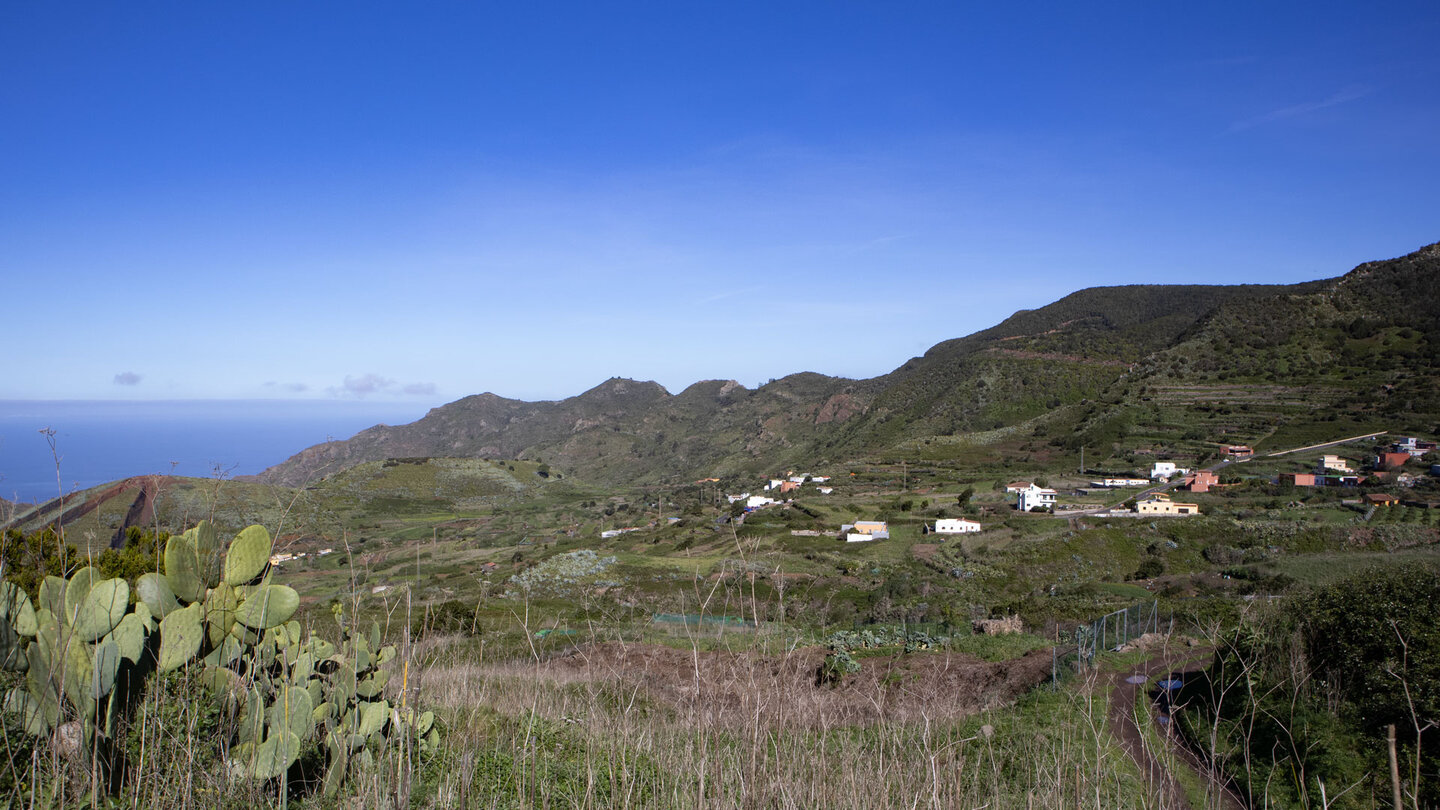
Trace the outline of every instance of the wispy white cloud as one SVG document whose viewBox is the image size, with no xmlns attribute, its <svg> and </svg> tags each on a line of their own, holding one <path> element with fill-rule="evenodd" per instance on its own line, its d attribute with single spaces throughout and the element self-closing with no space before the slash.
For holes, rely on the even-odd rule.
<svg viewBox="0 0 1440 810">
<path fill-rule="evenodd" d="M 130 371 L 126 371 L 114 375 L 113 381 L 115 385 L 128 386 L 134 386 L 139 384 L 143 380 L 143 375 Z"/>
<path fill-rule="evenodd" d="M 346 375 L 341 386 L 333 386 L 326 389 L 330 396 L 337 397 L 361 399 L 374 394 L 398 394 L 425 396 L 434 395 L 438 389 L 434 382 L 401 383 L 374 373 L 367 373 L 362 375 Z"/>
<path fill-rule="evenodd" d="M 309 386 L 304 383 L 294 382 L 284 383 L 273 381 L 267 381 L 263 386 L 267 388 L 280 390 L 289 393 L 302 393 L 309 390 Z"/>
<path fill-rule="evenodd" d="M 1235 133 L 1278 121 L 1299 117 L 1324 109 L 1355 101 L 1371 94 L 1374 89 L 1361 85 L 1350 85 L 1322 100 L 1299 103 L 1276 109 L 1262 115 L 1232 123 L 1226 132 Z"/>
</svg>

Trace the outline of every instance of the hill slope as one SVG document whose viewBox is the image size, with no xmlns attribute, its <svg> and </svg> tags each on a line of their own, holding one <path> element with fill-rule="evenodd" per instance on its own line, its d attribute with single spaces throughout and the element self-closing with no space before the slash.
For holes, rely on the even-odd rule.
<svg viewBox="0 0 1440 810">
<path fill-rule="evenodd" d="M 398 457 L 446 456 L 543 460 L 571 474 L 600 483 L 653 482 L 683 477 L 761 471 L 863 457 L 911 438 L 985 430 L 1041 418 L 1039 430 L 1057 443 L 1119 441 L 1114 424 L 1150 420 L 1149 429 L 1163 438 L 1192 421 L 1194 405 L 1214 399 L 1214 386 L 1251 398 L 1257 384 L 1313 389 L 1306 402 L 1326 402 L 1359 421 L 1376 413 L 1422 420 L 1440 411 L 1434 372 L 1437 346 L 1437 246 L 1398 259 L 1365 264 L 1343 277 L 1294 285 L 1148 285 L 1084 289 L 1038 310 L 1020 311 L 993 328 L 939 344 L 889 374 L 864 381 L 798 373 L 752 390 L 731 381 L 700 381 L 674 396 L 656 383 L 614 378 L 576 397 L 553 402 L 524 402 L 481 393 L 437 408 L 412 425 L 374 427 L 348 440 L 314 446 L 260 475 L 263 481 L 296 485 L 369 461 Z M 1254 437 L 1262 418 L 1226 426 L 1238 438 Z M 1134 414 L 1133 409 L 1158 397 L 1172 412 Z M 1304 407 L 1284 419 L 1305 418 Z"/>
</svg>

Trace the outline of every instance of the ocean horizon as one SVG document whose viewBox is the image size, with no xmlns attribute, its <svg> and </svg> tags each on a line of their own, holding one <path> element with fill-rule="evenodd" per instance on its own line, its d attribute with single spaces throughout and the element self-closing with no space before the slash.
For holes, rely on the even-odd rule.
<svg viewBox="0 0 1440 810">
<path fill-rule="evenodd" d="M 330 440 L 346 439 L 376 424 L 402 425 L 420 419 L 431 407 L 427 404 L 355 401 L 287 400 L 45 401 L 0 400 L 0 498 L 23 503 L 44 502 L 58 495 L 137 475 L 158 474 L 204 477 L 252 475 L 281 462 L 308 447 Z M 54 430 L 53 454 L 45 430 Z"/>
</svg>

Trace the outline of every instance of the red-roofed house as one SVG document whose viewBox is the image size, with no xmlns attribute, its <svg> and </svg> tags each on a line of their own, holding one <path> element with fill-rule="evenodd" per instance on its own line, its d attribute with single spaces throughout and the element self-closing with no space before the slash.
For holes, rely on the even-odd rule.
<svg viewBox="0 0 1440 810">
<path fill-rule="evenodd" d="M 1188 475 L 1183 479 L 1181 487 L 1193 492 L 1206 493 L 1209 488 L 1219 484 L 1219 476 L 1208 470 L 1198 470 Z"/>
<path fill-rule="evenodd" d="M 1400 469 L 1411 457 L 1408 453 L 1402 452 L 1388 452 L 1380 455 L 1376 458 L 1375 467 L 1378 470 L 1391 470 Z"/>
</svg>

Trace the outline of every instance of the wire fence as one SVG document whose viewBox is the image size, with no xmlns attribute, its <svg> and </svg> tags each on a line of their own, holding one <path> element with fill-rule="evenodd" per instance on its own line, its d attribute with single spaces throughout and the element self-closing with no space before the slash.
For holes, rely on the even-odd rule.
<svg viewBox="0 0 1440 810">
<path fill-rule="evenodd" d="M 1161 611 L 1157 601 L 1139 604 L 1106 614 L 1075 628 L 1070 642 L 1055 645 L 1052 649 L 1052 684 L 1057 686 L 1068 678 L 1094 668 L 1098 653 L 1120 651 L 1129 643 L 1149 633 L 1167 635 L 1173 633 L 1175 621 L 1173 611 Z"/>
</svg>

